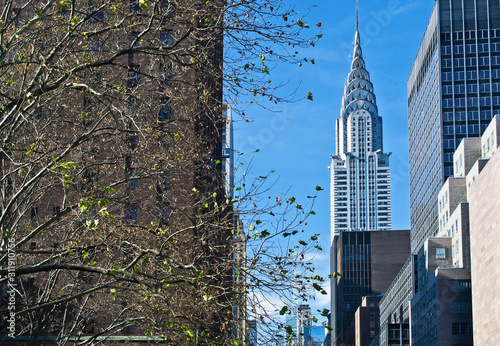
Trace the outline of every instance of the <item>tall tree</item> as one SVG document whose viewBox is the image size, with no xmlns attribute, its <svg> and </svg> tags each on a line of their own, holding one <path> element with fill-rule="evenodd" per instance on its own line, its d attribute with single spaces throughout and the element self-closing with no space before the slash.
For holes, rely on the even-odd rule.
<svg viewBox="0 0 500 346">
<path fill-rule="evenodd" d="M 221 177 L 224 158 L 222 153 L 227 119 L 223 115 L 223 85 L 229 97 L 243 93 L 278 100 L 268 80 L 270 61 L 297 59 L 295 52 L 279 49 L 313 43 L 298 34 L 307 26 L 279 1 L 198 1 L 194 0 L 84 1 L 3 1 L 0 28 L 0 195 L 2 241 L 0 281 L 16 303 L 4 300 L 2 311 L 6 328 L 12 312 L 15 319 L 15 335 L 25 337 L 31 345 L 43 338 L 56 338 L 61 345 L 77 339 L 88 345 L 111 337 L 141 340 L 140 336 L 172 343 L 227 343 L 233 339 L 233 309 L 239 305 L 241 315 L 252 301 L 250 293 L 276 292 L 295 286 L 307 297 L 307 281 L 321 281 L 313 276 L 292 276 L 295 267 L 310 269 L 304 262 L 305 251 L 314 245 L 314 239 L 297 245 L 275 240 L 280 236 L 287 241 L 309 215 L 293 198 L 279 197 L 259 206 L 258 200 L 265 192 L 263 176 L 252 182 L 241 182 L 233 199 Z M 251 225 L 246 231 L 235 224 L 235 208 Z M 275 216 L 265 229 L 266 219 L 260 215 Z"/>
</svg>

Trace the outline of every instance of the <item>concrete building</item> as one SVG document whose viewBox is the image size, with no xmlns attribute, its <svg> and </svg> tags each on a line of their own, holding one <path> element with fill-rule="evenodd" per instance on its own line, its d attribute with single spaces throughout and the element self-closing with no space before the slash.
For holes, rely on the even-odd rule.
<svg viewBox="0 0 500 346">
<path fill-rule="evenodd" d="M 500 323 L 496 316 L 500 316 L 500 301 L 499 297 L 500 273 L 499 259 L 500 251 L 500 236 L 499 232 L 500 226 L 500 183 L 500 153 L 494 151 L 498 148 L 500 128 L 499 116 L 493 122 L 485 132 L 482 138 L 482 143 L 485 143 L 483 154 L 484 158 L 490 157 L 489 161 L 468 188 L 468 193 L 470 213 L 470 235 L 471 269 L 474 339 L 475 345 L 495 345 L 500 344 Z M 488 150 L 488 140 L 490 146 Z"/>
<path fill-rule="evenodd" d="M 412 279 L 414 271 L 414 255 L 410 255 L 400 270 L 382 298 L 379 304 L 380 314 L 380 336 L 378 345 L 390 345 L 395 344 L 396 336 L 401 345 L 405 345 L 404 340 L 406 340 L 405 335 L 401 333 L 392 332 L 392 330 L 399 330 L 405 325 L 409 325 L 410 317 L 410 301 L 414 294 L 415 284 Z"/>
<path fill-rule="evenodd" d="M 382 295 L 377 296 L 366 296 L 362 298 L 362 302 L 355 314 L 355 346 L 368 346 L 373 339 L 378 335 L 380 319 L 379 308 L 379 303 Z"/>
<path fill-rule="evenodd" d="M 331 312 L 337 316 L 336 323 L 333 327 L 332 338 L 333 344 L 342 345 L 354 345 L 355 327 L 355 314 L 364 296 L 380 295 L 386 291 L 407 259 L 410 251 L 409 237 L 410 231 L 404 230 L 402 231 L 375 231 L 341 232 L 338 238 L 337 247 L 337 266 L 336 271 L 342 273 L 341 277 L 336 278 L 335 283 L 336 291 L 335 302 L 336 310 Z"/>
<path fill-rule="evenodd" d="M 410 194 L 411 248 L 414 256 L 397 277 L 398 282 L 393 283 L 392 289 L 407 287 L 409 282 L 412 288 L 405 291 L 403 300 L 399 293 L 390 290 L 381 302 L 381 325 L 391 323 L 391 317 L 404 317 L 399 323 L 409 323 L 409 314 L 399 312 L 408 308 L 412 295 L 423 287 L 416 278 L 425 276 L 418 272 L 418 254 L 428 238 L 450 234 L 453 239 L 452 250 L 455 255 L 450 265 L 460 267 L 467 266 L 467 247 L 463 248 L 463 231 L 456 232 L 456 221 L 461 230 L 465 211 L 465 205 L 452 217 L 450 208 L 444 209 L 438 205 L 440 189 L 448 177 L 460 175 L 466 179 L 466 185 L 473 181 L 485 163 L 480 160 L 470 168 L 476 175 L 465 175 L 471 161 L 467 156 L 478 152 L 477 143 L 467 153 L 463 152 L 461 167 L 458 153 L 459 168 L 455 166 L 454 154 L 463 138 L 478 137 L 484 132 L 493 116 L 500 113 L 500 3 L 490 0 L 469 0 L 459 1 L 437 0 L 426 29 L 408 80 L 408 109 Z M 442 226 L 445 221 L 448 210 L 448 226 Z M 452 231 L 452 224 L 451 217 L 455 223 Z"/>
<path fill-rule="evenodd" d="M 452 266 L 452 237 L 435 237 L 427 239 L 423 247 L 417 255 L 416 265 L 418 272 L 419 289 L 415 293 L 411 301 L 411 323 L 412 345 L 418 346 L 431 345 L 450 345 L 454 344 L 467 345 L 472 345 L 472 321 L 471 306 L 470 273 L 469 268 L 457 268 Z"/>
<path fill-rule="evenodd" d="M 419 287 L 411 301 L 412 341 L 414 345 L 441 344 L 473 344 L 471 278 L 470 221 L 474 220 L 475 228 L 482 230 L 489 225 L 485 211 L 495 212 L 488 207 L 496 205 L 497 198 L 493 192 L 495 188 L 492 183 L 487 191 L 483 190 L 481 198 L 474 194 L 471 208 L 469 192 L 475 191 L 474 185 L 483 175 L 484 169 L 492 166 L 486 164 L 491 156 L 495 153 L 498 141 L 498 130 L 500 122 L 500 116 L 495 116 L 480 138 L 463 139 L 453 156 L 455 177 L 449 177 L 438 195 L 439 232 L 437 237 L 428 238 L 417 256 L 417 271 L 418 275 L 415 279 Z M 474 258 L 474 263 L 480 263 L 480 267 L 489 260 L 481 256 L 481 249 L 476 249 L 478 258 Z M 488 231 L 476 232 L 476 239 L 484 239 Z M 490 173 L 484 180 L 499 178 L 497 173 Z M 478 322 L 478 330 L 485 336 L 483 323 Z M 498 327 L 498 323 L 492 322 L 488 318 L 486 324 Z M 485 316 L 483 310 L 477 314 L 479 320 Z M 481 344 L 493 344 L 488 337 Z M 487 240 L 488 245 L 496 240 L 491 238 Z M 485 198 L 487 193 L 493 193 L 491 198 Z M 478 280 L 477 284 L 481 287 L 483 280 Z M 478 292 L 487 292 L 479 287 Z M 493 288 L 489 286 L 488 296 Z M 490 331 L 487 336 L 494 332 Z"/>
</svg>

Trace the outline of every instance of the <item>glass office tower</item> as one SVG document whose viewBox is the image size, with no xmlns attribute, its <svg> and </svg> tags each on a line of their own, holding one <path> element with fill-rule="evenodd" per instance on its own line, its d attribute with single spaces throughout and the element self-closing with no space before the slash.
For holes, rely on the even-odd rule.
<svg viewBox="0 0 500 346">
<path fill-rule="evenodd" d="M 410 177 L 410 206 L 412 241 L 412 252 L 418 252 L 427 237 L 436 235 L 438 231 L 438 219 L 437 196 L 442 185 L 448 177 L 453 175 L 453 153 L 463 137 L 479 137 L 495 114 L 500 114 L 500 2 L 496 0 L 437 0 L 408 80 L 409 169 Z"/>
</svg>

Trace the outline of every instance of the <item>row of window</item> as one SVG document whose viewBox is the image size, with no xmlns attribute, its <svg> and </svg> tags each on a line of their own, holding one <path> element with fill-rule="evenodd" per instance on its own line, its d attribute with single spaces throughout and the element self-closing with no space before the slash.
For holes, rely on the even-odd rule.
<svg viewBox="0 0 500 346">
<path fill-rule="evenodd" d="M 489 70 L 485 70 L 475 71 L 477 70 L 470 71 L 442 72 L 442 81 L 445 82 L 455 81 L 474 80 L 474 81 L 479 79 L 481 80 L 493 78 L 494 79 L 500 79 L 500 70 L 496 69 L 491 71 Z"/>
<path fill-rule="evenodd" d="M 472 121 L 481 119 L 482 120 L 486 120 L 490 121 L 492 118 L 492 114 L 491 110 L 484 110 L 480 111 L 472 111 L 444 112 L 443 115 L 443 122 L 463 121 L 463 122 L 467 121 Z"/>
<path fill-rule="evenodd" d="M 494 96 L 492 97 L 472 97 L 466 98 L 444 99 L 442 100 L 442 104 L 443 108 L 452 108 L 457 107 L 455 108 L 474 107 L 482 106 L 486 107 L 491 106 L 496 106 L 500 105 L 500 96 Z"/>
<path fill-rule="evenodd" d="M 499 92 L 500 90 L 500 83 L 490 83 L 480 83 L 479 85 L 476 83 L 470 84 L 464 85 L 466 84 L 445 85 L 443 85 L 442 90 L 442 95 L 465 94 L 466 92 L 469 94 L 477 94 L 478 92 L 482 93 Z"/>
<path fill-rule="evenodd" d="M 470 57 L 462 58 L 446 59 L 442 59 L 441 64 L 441 68 L 450 68 L 454 67 L 457 68 L 464 67 L 487 66 L 491 66 L 500 65 L 500 56 L 492 56 L 491 59 L 488 55 L 484 57 Z"/>
<path fill-rule="evenodd" d="M 492 44 L 484 43 L 480 43 L 478 44 L 466 44 L 464 49 L 464 45 L 446 46 L 441 46 L 441 51 L 442 55 L 451 55 L 453 50 L 453 54 L 464 54 L 465 50 L 465 54 L 474 53 L 500 52 L 500 43 L 490 43 Z"/>
<path fill-rule="evenodd" d="M 443 128 L 443 134 L 446 135 L 461 135 L 474 134 L 478 134 L 480 133 L 479 128 L 480 130 L 480 125 L 459 125 L 455 126 L 449 125 L 445 125 Z M 451 144 L 446 146 L 446 148 L 452 148 Z"/>
<path fill-rule="evenodd" d="M 491 38 L 500 37 L 500 29 L 491 29 L 490 32 L 490 36 L 488 36 L 488 30 L 473 30 L 462 32 L 464 31 L 445 32 L 441 33 L 441 39 L 443 40 L 450 41 L 453 36 L 453 40 L 462 40 L 465 38 L 466 40 L 471 39 L 479 39 L 491 37 Z"/>
<path fill-rule="evenodd" d="M 169 203 L 165 203 L 159 206 L 158 207 L 158 224 L 161 225 L 167 225 L 169 220 L 170 212 Z M 137 222 L 137 215 L 138 209 L 137 205 L 130 205 L 126 207 L 125 212 L 125 222 L 129 224 L 136 224 Z"/>
</svg>

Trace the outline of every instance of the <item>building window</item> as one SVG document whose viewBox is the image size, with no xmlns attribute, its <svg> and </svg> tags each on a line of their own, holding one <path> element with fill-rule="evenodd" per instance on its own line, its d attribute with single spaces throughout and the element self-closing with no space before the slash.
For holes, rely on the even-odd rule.
<svg viewBox="0 0 500 346">
<path fill-rule="evenodd" d="M 453 312 L 456 313 L 471 313 L 472 311 L 472 303 L 469 301 L 460 301 L 456 302 L 453 302 Z"/>
<path fill-rule="evenodd" d="M 166 203 L 161 205 L 158 207 L 158 218 L 159 216 L 158 222 L 160 226 L 162 226 L 167 225 L 169 221 L 170 211 L 169 205 L 170 204 Z"/>
<path fill-rule="evenodd" d="M 452 323 L 452 334 L 455 335 L 472 335 L 472 323 L 468 322 L 464 322 L 458 323 L 460 322 L 456 322 Z"/>
<path fill-rule="evenodd" d="M 130 0 L 130 5 L 129 3 L 130 8 L 130 12 L 133 13 L 137 13 L 141 12 L 141 8 L 138 0 Z"/>
<path fill-rule="evenodd" d="M 464 280 L 451 280 L 450 285 L 451 283 L 451 290 L 454 292 L 470 292 L 471 288 L 471 285 L 470 281 Z"/>
<path fill-rule="evenodd" d="M 162 120 L 170 119 L 171 117 L 171 102 L 169 98 L 161 98 L 160 100 L 159 119 Z"/>
<path fill-rule="evenodd" d="M 38 209 L 37 207 L 33 207 L 31 210 L 31 219 L 34 220 L 38 218 Z"/>
<path fill-rule="evenodd" d="M 129 149 L 134 150 L 137 148 L 139 139 L 139 136 L 135 135 L 131 136 L 127 139 L 127 145 Z"/>
<path fill-rule="evenodd" d="M 173 44 L 173 38 L 171 29 L 160 33 L 160 37 L 161 47 L 171 47 Z"/>
<path fill-rule="evenodd" d="M 123 328 L 122 331 L 123 334 L 134 334 L 135 330 L 135 325 L 133 324 L 129 324 Z"/>
<path fill-rule="evenodd" d="M 21 18 L 20 12 L 21 14 L 21 9 L 19 8 L 13 8 L 12 11 L 10 21 L 11 19 L 15 27 L 18 28 L 22 25 Z"/>
<path fill-rule="evenodd" d="M 166 11 L 167 10 L 169 9 L 170 5 L 170 0 L 162 0 L 161 2 L 161 6 L 162 10 Z"/>
<path fill-rule="evenodd" d="M 92 53 L 97 54 L 102 53 L 102 42 L 96 37 L 91 37 L 89 40 L 89 48 L 91 52 Z"/>
<path fill-rule="evenodd" d="M 128 75 L 128 86 L 131 87 L 137 87 L 138 83 L 140 79 L 140 73 L 139 75 L 140 69 L 140 65 L 136 64 L 132 64 L 129 66 Z"/>
<path fill-rule="evenodd" d="M 125 222 L 128 224 L 136 224 L 137 222 L 137 206 L 133 205 L 132 206 L 128 206 L 125 211 Z"/>
<path fill-rule="evenodd" d="M 164 85 L 169 83 L 172 79 L 172 66 L 171 64 L 167 64 L 161 63 L 160 66 L 160 74 L 159 78 L 160 84 Z"/>
<path fill-rule="evenodd" d="M 88 22 L 91 23 L 103 22 L 104 20 L 104 12 L 102 11 L 97 11 L 93 13 L 92 14 L 89 19 Z"/>
<path fill-rule="evenodd" d="M 135 169 L 136 165 L 133 164 L 130 156 L 126 156 L 125 168 L 125 172 L 127 183 L 127 189 L 135 189 L 138 187 L 137 170 Z"/>
<path fill-rule="evenodd" d="M 439 259 L 445 259 L 446 257 L 446 252 L 444 247 L 437 247 L 436 250 L 436 258 Z"/>
</svg>

